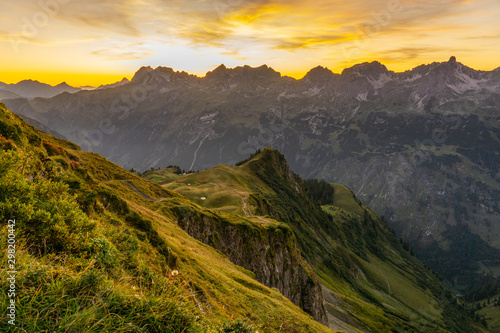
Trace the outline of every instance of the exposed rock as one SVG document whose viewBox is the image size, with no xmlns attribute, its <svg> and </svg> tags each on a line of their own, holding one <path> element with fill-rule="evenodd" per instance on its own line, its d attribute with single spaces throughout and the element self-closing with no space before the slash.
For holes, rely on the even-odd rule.
<svg viewBox="0 0 500 333">
<path fill-rule="evenodd" d="M 316 276 L 312 269 L 301 256 L 296 246 L 296 242 L 293 233 L 284 223 L 278 227 L 267 227 L 255 228 L 249 223 L 234 224 L 213 216 L 203 215 L 195 211 L 178 210 L 174 209 L 177 214 L 179 226 L 191 236 L 206 244 L 210 245 L 228 256 L 231 261 L 255 273 L 257 281 L 269 287 L 275 287 L 286 297 L 318 321 L 326 325 L 327 321 L 321 286 L 318 281 Z"/>
</svg>

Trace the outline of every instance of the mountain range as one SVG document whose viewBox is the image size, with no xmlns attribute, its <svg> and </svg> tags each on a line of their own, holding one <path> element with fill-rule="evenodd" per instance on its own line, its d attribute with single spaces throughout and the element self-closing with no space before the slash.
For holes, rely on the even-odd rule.
<svg viewBox="0 0 500 333">
<path fill-rule="evenodd" d="M 73 87 L 64 82 L 54 86 L 34 80 L 24 80 L 14 84 L 7 84 L 0 81 L 0 100 L 22 98 L 31 99 L 39 97 L 46 98 L 50 98 L 65 92 L 69 93 L 73 93 L 85 90 L 85 91 L 118 87 L 129 82 L 129 79 L 123 78 L 122 80 L 111 84 L 102 85 L 96 88 L 91 86 Z"/>
<path fill-rule="evenodd" d="M 469 304 L 457 297 L 438 275 L 413 256 L 406 243 L 399 241 L 393 231 L 345 186 L 321 181 L 305 181 L 295 174 L 282 154 L 270 148 L 259 150 L 234 166 L 222 165 L 196 173 L 184 173 L 176 166 L 139 173 L 127 171 L 95 153 L 83 151 L 76 145 L 37 130 L 0 104 L 0 218 L 15 221 L 16 249 L 15 273 L 0 270 L 0 285 L 5 291 L 14 284 L 16 289 L 16 327 L 2 320 L 2 331 L 153 332 L 334 332 L 485 332 L 498 306 L 490 302 L 480 312 L 477 304 Z M 10 304 L 8 297 L 1 297 L 0 305 L 5 308 Z M 2 251 L 1 259 L 7 261 L 7 251 Z M 6 243 L 8 234 L 2 233 L 0 237 Z"/>
<path fill-rule="evenodd" d="M 187 170 L 203 170 L 222 164 L 233 164 L 260 148 L 269 146 L 282 152 L 293 170 L 304 178 L 318 178 L 349 186 L 355 194 L 385 220 L 398 236 L 408 240 L 419 258 L 444 276 L 457 293 L 474 299 L 474 292 L 496 281 L 500 273 L 500 123 L 500 70 L 480 71 L 467 67 L 452 57 L 447 61 L 430 63 L 401 73 L 391 72 L 379 62 L 364 63 L 348 68 L 338 75 L 323 67 L 314 68 L 299 80 L 284 76 L 265 65 L 257 68 L 246 66 L 228 69 L 223 64 L 202 78 L 165 67 L 139 69 L 130 82 L 108 89 L 60 94 L 52 98 L 6 99 L 5 104 L 18 115 L 33 119 L 79 145 L 85 150 L 94 151 L 127 169 L 143 170 L 175 165 Z"/>
<path fill-rule="evenodd" d="M 8 99 L 13 98 L 25 98 L 30 99 L 38 97 L 43 97 L 48 98 L 53 97 L 60 94 L 64 92 L 73 93 L 83 90 L 82 89 L 73 87 L 64 82 L 54 86 L 49 85 L 38 81 L 30 80 L 24 80 L 14 84 L 7 84 L 0 82 L 0 100 Z"/>
</svg>

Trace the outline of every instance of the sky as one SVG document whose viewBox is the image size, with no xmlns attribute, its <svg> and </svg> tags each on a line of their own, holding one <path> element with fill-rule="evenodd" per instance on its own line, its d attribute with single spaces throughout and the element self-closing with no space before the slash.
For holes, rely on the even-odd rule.
<svg viewBox="0 0 500 333">
<path fill-rule="evenodd" d="M 476 69 L 491 70 L 500 66 L 500 0 L 348 0 L 315 0 L 68 0 L 28 0 L 16 1 L 0 0 L 0 82 L 15 83 L 24 79 L 31 79 L 55 85 L 64 81 L 74 86 L 107 84 L 131 77 L 142 66 L 164 66 L 202 76 L 222 64 L 231 67 L 246 65 L 255 66 L 266 64 L 284 75 L 300 78 L 312 68 L 321 65 L 339 73 L 345 68 L 361 62 L 378 60 L 392 70 L 398 72 L 436 61 L 446 61 L 453 55 L 462 63 Z"/>
</svg>

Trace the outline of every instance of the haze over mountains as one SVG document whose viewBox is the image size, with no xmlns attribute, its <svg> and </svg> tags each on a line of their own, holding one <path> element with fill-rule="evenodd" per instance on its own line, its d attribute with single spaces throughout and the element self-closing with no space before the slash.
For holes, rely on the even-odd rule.
<svg viewBox="0 0 500 333">
<path fill-rule="evenodd" d="M 82 89 L 69 86 L 69 85 L 64 82 L 57 85 L 53 86 L 43 83 L 37 81 L 29 80 L 24 80 L 14 84 L 7 84 L 0 82 L 0 99 L 18 98 L 22 97 L 23 98 L 31 99 L 37 97 L 43 97 L 48 98 L 53 97 L 64 92 L 73 93 L 77 92 L 82 90 Z"/>
<path fill-rule="evenodd" d="M 83 151 L 74 144 L 39 131 L 0 104 L 0 217 L 5 220 L 16 219 L 16 243 L 18 287 L 16 325 L 1 324 L 4 332 L 74 331 L 81 332 L 96 331 L 217 333 L 296 332 L 396 332 L 481 333 L 496 325 L 489 316 L 480 316 L 476 304 L 468 304 L 454 295 L 438 275 L 413 256 L 406 243 L 399 241 L 386 224 L 343 185 L 317 181 L 305 181 L 292 171 L 283 155 L 270 148 L 259 150 L 234 166 L 222 165 L 197 173 L 182 174 L 178 167 L 150 170 L 142 175 L 125 170 L 97 154 Z M 12 272 L 0 270 L 0 286 L 6 290 L 12 286 Z M 0 306 L 5 308 L 11 303 L 7 297 L 1 297 Z M 497 305 L 489 305 L 488 309 L 493 315 Z"/>
<path fill-rule="evenodd" d="M 113 88 L 123 85 L 130 81 L 124 77 L 122 80 L 111 84 L 102 85 L 96 88 L 91 86 L 73 87 L 64 82 L 54 86 L 37 81 L 31 80 L 24 80 L 14 84 L 6 84 L 0 81 L 0 100 L 20 98 L 32 99 L 37 97 L 50 98 L 60 94 L 64 92 L 73 93 L 85 90 L 93 90 Z"/>
<path fill-rule="evenodd" d="M 306 178 L 316 177 L 347 185 L 378 214 L 384 215 L 390 226 L 416 246 L 417 255 L 442 274 L 461 292 L 475 287 L 477 277 L 485 273 L 497 278 L 500 271 L 500 109 L 500 70 L 478 71 L 463 65 L 452 56 L 448 61 L 422 65 L 402 73 L 394 73 L 378 62 L 358 64 L 336 75 L 324 67 L 314 68 L 301 80 L 286 77 L 266 66 L 255 68 L 246 66 L 229 69 L 222 65 L 201 78 L 164 67 L 140 69 L 130 82 L 103 90 L 63 93 L 51 98 L 6 99 L 5 104 L 16 113 L 35 120 L 89 150 L 97 152 L 124 167 L 141 170 L 176 164 L 187 170 L 201 170 L 225 163 L 233 164 L 259 148 L 267 146 L 280 150 L 288 160 L 291 168 Z"/>
</svg>

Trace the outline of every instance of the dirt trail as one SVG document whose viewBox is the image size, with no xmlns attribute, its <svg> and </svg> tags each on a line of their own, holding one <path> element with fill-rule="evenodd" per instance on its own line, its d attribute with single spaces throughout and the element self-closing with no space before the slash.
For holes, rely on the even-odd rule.
<svg viewBox="0 0 500 333">
<path fill-rule="evenodd" d="M 237 192 L 227 187 L 220 184 L 212 183 L 210 183 L 231 192 L 232 193 L 237 196 L 240 196 L 242 201 L 242 210 L 246 218 L 247 217 L 251 217 L 253 216 L 251 213 L 250 209 L 248 208 L 246 200 L 248 199 L 248 195 L 244 195 Z"/>
<path fill-rule="evenodd" d="M 364 279 L 367 282 L 371 284 L 371 283 L 366 277 L 364 273 L 360 268 L 359 266 L 355 265 L 355 266 L 358 270 L 358 271 Z M 391 286 L 389 281 L 387 277 L 383 274 L 382 274 L 384 277 L 386 281 L 388 288 L 388 295 L 391 296 Z"/>
<path fill-rule="evenodd" d="M 246 200 L 248 199 L 248 195 L 246 196 L 242 196 L 241 201 L 242 199 L 242 209 L 246 217 L 248 217 L 252 216 L 252 215 L 248 207 L 247 208 L 247 204 Z"/>
<path fill-rule="evenodd" d="M 388 287 L 388 293 L 390 297 L 391 295 L 391 286 L 389 281 L 386 276 L 384 276 L 386 280 Z"/>
<path fill-rule="evenodd" d="M 121 180 L 117 179 L 118 180 L 109 180 L 104 182 L 104 183 L 108 183 L 114 181 L 119 181 L 123 182 L 129 186 L 132 190 L 141 196 L 148 201 L 159 202 L 163 201 L 166 198 L 159 199 L 161 200 L 156 200 L 148 196 L 135 187 L 135 186 L 126 180 L 122 179 Z"/>
</svg>

